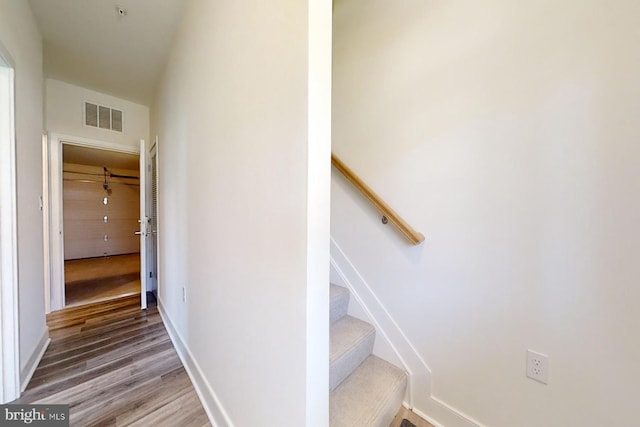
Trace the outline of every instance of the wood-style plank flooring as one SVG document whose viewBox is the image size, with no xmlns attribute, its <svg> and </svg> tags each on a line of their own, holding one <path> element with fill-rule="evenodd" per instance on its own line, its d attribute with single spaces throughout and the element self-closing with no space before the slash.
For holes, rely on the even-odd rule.
<svg viewBox="0 0 640 427">
<path fill-rule="evenodd" d="M 210 425 L 193 387 L 173 347 L 155 306 L 145 311 L 140 310 L 140 296 L 136 295 L 67 309 L 52 313 L 46 317 L 52 340 L 24 394 L 15 403 L 70 404 L 70 426 L 189 426 L 198 427 Z"/>
<path fill-rule="evenodd" d="M 400 427 L 404 418 L 413 423 L 417 427 L 434 427 L 432 424 L 426 421 L 417 415 L 407 408 L 401 407 L 391 424 L 390 427 Z"/>
<path fill-rule="evenodd" d="M 113 256 L 72 260 L 65 261 L 65 297 L 67 307 L 84 304 L 91 302 L 100 301 L 116 297 L 132 295 L 140 292 L 140 254 L 128 254 Z"/>
</svg>

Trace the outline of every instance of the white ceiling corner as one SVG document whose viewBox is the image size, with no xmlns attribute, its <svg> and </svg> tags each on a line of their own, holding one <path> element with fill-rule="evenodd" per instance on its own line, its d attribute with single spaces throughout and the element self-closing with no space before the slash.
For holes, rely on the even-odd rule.
<svg viewBox="0 0 640 427">
<path fill-rule="evenodd" d="M 185 0 L 29 0 L 43 37 L 44 61 L 44 72 L 45 76 L 92 89 L 149 106 L 167 58 L 184 9 Z M 127 9 L 127 15 L 122 17 L 117 14 L 117 6 Z"/>
</svg>

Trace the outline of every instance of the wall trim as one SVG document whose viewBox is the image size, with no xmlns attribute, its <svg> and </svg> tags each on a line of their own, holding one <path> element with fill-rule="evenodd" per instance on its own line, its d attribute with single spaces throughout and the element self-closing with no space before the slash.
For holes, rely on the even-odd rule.
<svg viewBox="0 0 640 427">
<path fill-rule="evenodd" d="M 51 266 L 50 257 L 51 241 L 50 222 L 49 193 L 49 184 L 50 180 L 49 173 L 49 134 L 43 130 L 42 135 L 42 166 L 43 170 L 42 177 L 43 182 L 42 205 L 43 239 L 43 248 L 44 246 L 43 258 L 45 310 L 45 314 L 51 313 Z"/>
<path fill-rule="evenodd" d="M 179 357 L 186 371 L 194 386 L 196 392 L 207 415 L 213 427 L 233 427 L 233 424 L 213 389 L 207 380 L 195 359 L 172 322 L 170 317 L 164 308 L 162 301 L 158 297 L 158 309 L 162 320 Z"/>
<path fill-rule="evenodd" d="M 40 362 L 46 351 L 51 341 L 49 334 L 49 329 L 45 325 L 45 329 L 39 341 L 25 365 L 20 374 L 21 382 L 21 392 L 23 392 L 27 387 Z"/>
<path fill-rule="evenodd" d="M 17 215 L 16 153 L 15 108 L 15 64 L 7 49 L 0 41 L 0 85 L 4 86 L 3 90 L 7 95 L 2 97 L 0 106 L 3 116 L 8 117 L 7 128 L 0 132 L 0 403 L 11 401 L 19 397 L 19 365 L 20 361 L 19 346 L 19 308 L 18 295 L 19 291 L 18 276 Z"/>
<path fill-rule="evenodd" d="M 409 376 L 408 389 L 404 405 L 437 427 L 483 427 L 481 424 L 445 403 L 434 397 L 431 393 L 431 370 L 406 335 L 363 277 L 334 239 L 331 236 L 331 265 L 345 285 L 350 291 L 355 301 L 360 304 L 367 315 L 372 319 L 377 332 L 387 341 L 403 365 Z"/>
<path fill-rule="evenodd" d="M 416 408 L 413 409 L 414 412 L 437 427 L 485 427 L 485 425 L 475 420 L 460 410 L 456 409 L 432 395 L 431 395 L 424 410 Z"/>
<path fill-rule="evenodd" d="M 54 132 L 50 132 L 50 137 L 55 140 L 72 145 L 106 150 L 132 154 L 140 154 L 140 149 L 139 145 L 127 145 L 116 142 L 111 142 L 76 136 Z"/>
</svg>

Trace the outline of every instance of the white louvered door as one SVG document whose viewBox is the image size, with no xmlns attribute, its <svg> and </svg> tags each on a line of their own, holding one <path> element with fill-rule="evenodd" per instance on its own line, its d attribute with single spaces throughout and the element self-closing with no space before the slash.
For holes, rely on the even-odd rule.
<svg viewBox="0 0 640 427">
<path fill-rule="evenodd" d="M 149 160 L 148 170 L 149 172 L 149 183 L 148 187 L 150 191 L 148 195 L 149 199 L 148 207 L 149 225 L 147 254 L 148 272 L 148 291 L 152 292 L 157 301 L 157 295 L 158 283 L 157 279 L 158 273 L 158 258 L 157 254 L 158 242 L 157 188 L 158 182 L 157 167 L 158 163 L 157 158 L 157 140 L 148 154 Z"/>
</svg>

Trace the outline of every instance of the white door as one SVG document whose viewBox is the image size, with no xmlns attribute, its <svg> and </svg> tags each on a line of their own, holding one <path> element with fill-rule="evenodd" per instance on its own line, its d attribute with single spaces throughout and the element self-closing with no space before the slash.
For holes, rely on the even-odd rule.
<svg viewBox="0 0 640 427">
<path fill-rule="evenodd" d="M 147 154 L 145 141 L 141 139 L 140 144 L 140 217 L 139 221 L 140 227 L 136 233 L 140 238 L 140 265 L 141 293 L 141 309 L 147 309 L 147 295 L 146 293 L 148 289 L 147 284 L 148 275 L 147 250 L 148 245 L 147 236 L 149 221 L 147 214 Z"/>
</svg>

